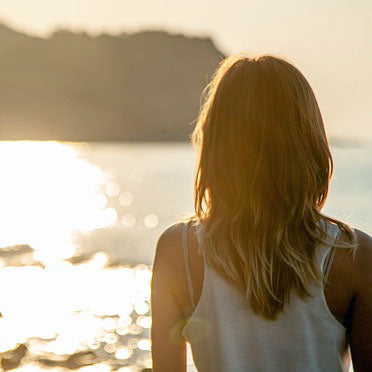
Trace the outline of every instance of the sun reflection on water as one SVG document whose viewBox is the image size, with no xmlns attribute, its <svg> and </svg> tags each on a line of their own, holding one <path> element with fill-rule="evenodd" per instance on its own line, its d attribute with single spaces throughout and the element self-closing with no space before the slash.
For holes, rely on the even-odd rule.
<svg viewBox="0 0 372 372">
<path fill-rule="evenodd" d="M 0 359 L 2 364 L 7 363 L 16 371 L 38 371 L 43 370 L 64 371 L 74 369 L 81 371 L 137 371 L 151 367 L 149 331 L 151 326 L 150 309 L 150 289 L 151 271 L 147 265 L 118 265 L 110 268 L 107 253 L 99 252 L 82 263 L 75 265 L 67 259 L 73 257 L 81 244 L 78 234 L 88 234 L 94 230 L 113 227 L 119 221 L 116 209 L 108 206 L 108 198 L 116 197 L 122 206 L 133 204 L 133 194 L 122 190 L 108 173 L 81 156 L 86 150 L 86 146 L 66 143 L 21 141 L 17 142 L 0 142 L 0 254 L 0 282 L 7 284 L 2 286 L 0 305 Z M 135 168 L 130 176 L 136 182 L 142 182 L 146 172 L 141 168 Z M 121 219 L 124 226 L 129 227 L 134 226 L 136 219 L 135 214 L 125 214 Z M 147 215 L 144 225 L 150 229 L 158 224 L 157 215 Z M 13 265 L 13 258 L 21 253 L 22 257 Z"/>
<path fill-rule="evenodd" d="M 116 212 L 112 209 L 106 209 L 106 197 L 101 188 L 108 183 L 107 176 L 99 167 L 95 166 L 79 156 L 79 147 L 56 142 L 43 142 L 22 141 L 18 142 L 0 142 L 0 178 L 0 224 L 1 228 L 0 241 L 0 246 L 10 246 L 20 244 L 28 244 L 34 249 L 38 260 L 42 261 L 57 260 L 70 257 L 76 252 L 72 239 L 73 233 L 77 231 L 85 232 L 109 226 L 114 223 L 117 217 Z"/>
<path fill-rule="evenodd" d="M 106 358 L 105 353 L 115 353 L 116 358 L 125 362 L 134 355 L 134 349 L 150 351 L 150 342 L 147 337 L 152 323 L 149 314 L 151 270 L 140 265 L 136 267 L 104 268 L 104 253 L 99 253 L 91 260 L 84 264 L 76 265 L 66 262 L 60 262 L 43 269 L 39 267 L 5 267 L 0 270 L 0 282 L 9 284 L 2 289 L 0 329 L 0 353 L 14 349 L 21 344 L 25 344 L 29 352 L 36 360 L 39 355 L 67 357 L 75 353 L 93 350 L 97 358 Z M 143 365 L 148 363 L 149 355 Z"/>
</svg>

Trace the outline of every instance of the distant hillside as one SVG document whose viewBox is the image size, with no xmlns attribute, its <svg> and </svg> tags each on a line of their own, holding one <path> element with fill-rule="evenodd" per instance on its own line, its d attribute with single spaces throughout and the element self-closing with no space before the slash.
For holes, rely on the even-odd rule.
<svg viewBox="0 0 372 372">
<path fill-rule="evenodd" d="M 194 38 L 157 31 L 146 31 L 133 34 L 122 33 L 119 37 L 105 34 L 95 37 L 82 33 L 74 33 L 67 31 L 58 31 L 48 39 L 30 37 L 0 24 L 0 139 L 52 139 L 76 141 L 182 141 L 187 139 L 193 127 L 191 123 L 197 116 L 202 91 L 220 61 L 224 56 L 209 38 Z"/>
</svg>

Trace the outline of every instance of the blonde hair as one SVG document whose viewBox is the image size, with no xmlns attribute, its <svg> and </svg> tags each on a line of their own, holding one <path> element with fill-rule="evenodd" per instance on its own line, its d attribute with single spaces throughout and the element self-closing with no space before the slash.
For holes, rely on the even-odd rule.
<svg viewBox="0 0 372 372">
<path fill-rule="evenodd" d="M 202 95 L 204 99 L 191 140 L 198 152 L 197 166 L 194 182 L 194 202 L 195 214 L 189 219 L 201 223 L 203 227 L 203 242 L 200 248 L 208 264 L 246 296 L 254 312 L 268 319 L 275 319 L 289 299 L 291 290 L 295 290 L 303 299 L 310 295 L 309 286 L 314 280 L 320 284 L 322 279 L 316 260 L 316 245 L 327 241 L 327 236 L 316 222 L 324 219 L 339 226 L 347 235 L 349 242 L 338 240 L 331 245 L 357 248 L 355 233 L 347 224 L 322 214 L 321 210 L 325 203 L 333 170 L 333 163 L 320 110 L 313 92 L 307 80 L 296 67 L 283 59 L 269 55 L 250 57 L 244 54 L 237 54 L 222 60 Z"/>
</svg>

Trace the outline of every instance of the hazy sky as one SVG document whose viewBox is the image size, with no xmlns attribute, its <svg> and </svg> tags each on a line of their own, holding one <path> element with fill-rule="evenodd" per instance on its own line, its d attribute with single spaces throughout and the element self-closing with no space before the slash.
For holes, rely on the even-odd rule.
<svg viewBox="0 0 372 372">
<path fill-rule="evenodd" d="M 307 77 L 317 96 L 329 133 L 334 135 L 356 137 L 372 137 L 372 0 L 262 0 L 258 1 L 240 0 L 219 1 L 213 0 L 131 0 L 0 0 L 0 21 L 21 30 L 37 35 L 46 36 L 56 28 L 65 27 L 97 33 L 103 31 L 115 33 L 143 29 L 163 29 L 173 32 L 181 32 L 192 35 L 208 35 L 213 38 L 217 47 L 227 54 L 244 51 L 254 53 L 274 53 L 283 57 L 294 63 Z"/>
</svg>

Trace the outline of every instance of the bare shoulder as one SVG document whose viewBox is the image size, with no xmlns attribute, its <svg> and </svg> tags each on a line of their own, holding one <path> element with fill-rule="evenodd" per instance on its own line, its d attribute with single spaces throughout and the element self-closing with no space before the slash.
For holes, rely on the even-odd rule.
<svg viewBox="0 0 372 372">
<path fill-rule="evenodd" d="M 170 263 L 175 263 L 179 258 L 180 254 L 180 249 L 182 242 L 182 234 L 183 222 L 176 222 L 166 228 L 158 237 L 156 246 L 154 262 L 158 260 L 164 261 Z"/>
<path fill-rule="evenodd" d="M 182 234 L 183 222 L 177 222 L 167 227 L 159 236 L 157 240 L 153 264 L 153 273 L 160 277 L 165 281 L 169 281 L 169 285 L 178 277 L 177 273 L 179 273 L 183 264 L 181 251 L 182 247 Z"/>
<path fill-rule="evenodd" d="M 372 255 L 372 237 L 368 234 L 360 230 L 356 229 L 354 229 L 358 242 L 358 246 L 357 255 L 359 259 L 363 265 L 364 266 L 367 262 L 371 263 Z"/>
<path fill-rule="evenodd" d="M 355 294 L 359 291 L 363 291 L 368 285 L 371 286 L 372 280 L 372 237 L 367 233 L 355 228 L 353 228 L 357 241 L 357 249 L 346 249 L 342 248 L 337 250 L 335 258 L 336 263 L 335 270 L 340 274 L 339 277 L 347 286 L 350 286 Z M 339 239 L 344 241 L 348 241 L 346 235 L 343 231 Z"/>
<path fill-rule="evenodd" d="M 372 284 L 372 238 L 369 234 L 357 229 L 354 229 L 358 242 L 358 247 L 355 254 L 354 264 L 358 274 L 356 280 L 358 287 L 362 289 L 368 286 L 371 288 Z"/>
</svg>

